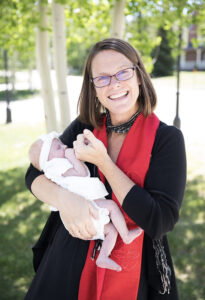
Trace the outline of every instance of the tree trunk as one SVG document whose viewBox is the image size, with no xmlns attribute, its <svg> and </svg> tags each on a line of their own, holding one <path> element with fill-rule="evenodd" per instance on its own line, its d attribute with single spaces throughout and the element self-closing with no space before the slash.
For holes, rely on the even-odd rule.
<svg viewBox="0 0 205 300">
<path fill-rule="evenodd" d="M 51 79 L 50 72 L 50 66 L 48 56 L 49 58 L 49 34 L 46 29 L 48 26 L 47 7 L 44 3 L 43 5 L 41 0 L 39 0 L 38 5 L 39 12 L 40 16 L 40 23 L 37 29 L 37 39 L 36 43 L 37 49 L 37 57 L 38 67 L 40 75 L 41 81 L 41 88 L 44 105 L 44 109 L 46 125 L 47 133 L 53 130 L 57 130 L 57 125 L 55 107 L 54 97 Z"/>
<path fill-rule="evenodd" d="M 60 115 L 60 122 L 59 127 L 60 131 L 64 130 L 66 126 L 67 127 L 71 120 L 70 116 L 70 112 L 68 94 L 66 81 L 67 73 L 66 50 L 66 37 L 65 20 L 64 9 L 63 5 L 54 2 L 53 0 L 52 5 L 53 29 L 53 33 L 54 55 L 54 63 L 56 74 L 57 87 L 58 91 L 58 95 Z"/>
<path fill-rule="evenodd" d="M 15 94 L 16 90 L 16 70 L 17 54 L 15 50 L 11 58 L 11 65 L 10 63 L 11 69 L 11 78 L 10 76 L 12 88 L 12 93 Z"/>
<path fill-rule="evenodd" d="M 33 89 L 33 79 L 32 72 L 32 68 L 29 64 L 28 75 L 28 88 L 31 92 Z"/>
<path fill-rule="evenodd" d="M 124 33 L 125 29 L 125 21 L 124 10 L 126 2 L 126 0 L 114 0 L 113 14 L 112 19 L 113 17 L 111 31 L 111 36 L 114 37 L 119 38 L 123 38 Z"/>
</svg>

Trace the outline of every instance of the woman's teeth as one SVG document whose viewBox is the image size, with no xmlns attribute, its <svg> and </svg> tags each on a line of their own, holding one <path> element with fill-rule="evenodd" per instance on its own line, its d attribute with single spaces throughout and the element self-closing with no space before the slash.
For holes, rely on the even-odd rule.
<svg viewBox="0 0 205 300">
<path fill-rule="evenodd" d="M 128 92 L 124 92 L 110 96 L 108 97 L 112 100 L 114 100 L 122 97 L 127 96 Z"/>
</svg>

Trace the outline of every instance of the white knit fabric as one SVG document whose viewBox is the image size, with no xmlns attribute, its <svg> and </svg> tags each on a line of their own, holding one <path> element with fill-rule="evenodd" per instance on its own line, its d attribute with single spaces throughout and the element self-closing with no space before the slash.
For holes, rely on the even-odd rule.
<svg viewBox="0 0 205 300">
<path fill-rule="evenodd" d="M 97 219 L 92 218 L 93 223 L 97 232 L 96 236 L 93 237 L 93 239 L 100 239 L 104 240 L 104 226 L 110 222 L 109 214 L 108 210 L 104 208 L 100 208 L 93 200 L 105 197 L 108 193 L 104 185 L 98 178 L 94 178 L 90 177 L 90 172 L 86 165 L 85 165 L 88 173 L 88 177 L 72 176 L 66 176 L 68 177 L 61 176 L 69 169 L 74 167 L 66 158 L 55 158 L 48 161 L 48 158 L 53 138 L 58 138 L 59 134 L 55 132 L 50 133 L 39 137 L 43 142 L 42 148 L 39 161 L 40 167 L 44 172 L 45 176 L 57 184 L 70 191 L 84 197 L 88 200 L 92 201 L 92 205 L 98 210 L 99 218 Z M 51 206 L 51 210 L 57 211 L 57 209 Z"/>
<path fill-rule="evenodd" d="M 68 170 L 72 168 L 73 168 L 73 166 L 70 161 L 66 158 L 54 158 L 49 161 L 45 162 L 44 163 L 44 167 L 43 169 L 45 176 L 53 181 L 57 180 L 57 178 L 62 177 L 62 173 L 63 174 Z"/>
</svg>

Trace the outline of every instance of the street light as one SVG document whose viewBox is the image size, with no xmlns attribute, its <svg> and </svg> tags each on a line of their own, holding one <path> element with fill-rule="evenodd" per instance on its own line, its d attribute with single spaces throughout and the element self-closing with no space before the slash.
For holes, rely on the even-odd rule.
<svg viewBox="0 0 205 300">
<path fill-rule="evenodd" d="M 182 35 L 180 30 L 179 38 L 178 49 L 179 53 L 178 51 L 177 64 L 177 84 L 176 101 L 176 115 L 173 123 L 175 127 L 179 128 L 180 130 L 181 125 L 181 121 L 179 117 L 179 93 L 180 77 L 180 60 L 181 56 L 180 53 L 181 49 Z"/>
<path fill-rule="evenodd" d="M 11 114 L 10 103 L 10 95 L 8 87 L 8 60 L 7 51 L 5 50 L 3 50 L 4 60 L 5 77 L 6 91 L 5 91 L 6 93 L 6 100 L 7 104 L 6 113 L 6 122 L 7 124 L 12 122 Z"/>
</svg>

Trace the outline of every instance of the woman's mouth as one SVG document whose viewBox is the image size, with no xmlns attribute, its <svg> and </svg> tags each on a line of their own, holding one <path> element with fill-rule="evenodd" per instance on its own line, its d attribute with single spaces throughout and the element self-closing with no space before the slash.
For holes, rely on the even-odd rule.
<svg viewBox="0 0 205 300">
<path fill-rule="evenodd" d="M 127 91 L 125 92 L 121 92 L 117 94 L 112 95 L 108 97 L 110 100 L 120 100 L 127 96 L 129 92 Z"/>
</svg>

